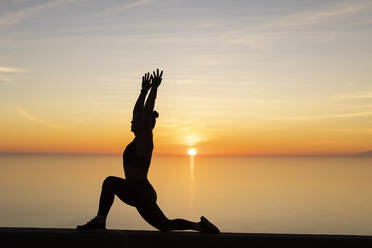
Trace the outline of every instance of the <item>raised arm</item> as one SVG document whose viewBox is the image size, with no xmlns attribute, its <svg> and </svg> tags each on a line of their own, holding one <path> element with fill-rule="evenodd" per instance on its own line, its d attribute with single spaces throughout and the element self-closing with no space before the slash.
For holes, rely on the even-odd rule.
<svg viewBox="0 0 372 248">
<path fill-rule="evenodd" d="M 142 77 L 142 87 L 141 92 L 137 100 L 133 110 L 133 115 L 134 115 L 139 112 L 142 112 L 144 107 L 144 103 L 147 93 L 151 86 L 151 82 L 152 76 L 151 77 L 149 72 Z"/>
<path fill-rule="evenodd" d="M 144 107 L 144 111 L 146 115 L 152 115 L 152 113 L 154 109 L 155 101 L 157 93 L 157 90 L 162 80 L 162 76 L 163 72 L 162 70 L 159 74 L 159 69 L 157 69 L 157 72 L 153 71 L 153 75 L 151 75 L 152 79 L 151 89 L 149 95 L 147 99 Z"/>
</svg>

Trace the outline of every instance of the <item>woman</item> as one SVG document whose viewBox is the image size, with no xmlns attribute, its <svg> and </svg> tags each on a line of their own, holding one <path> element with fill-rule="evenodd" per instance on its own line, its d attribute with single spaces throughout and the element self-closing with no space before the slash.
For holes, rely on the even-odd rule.
<svg viewBox="0 0 372 248">
<path fill-rule="evenodd" d="M 101 229 L 105 229 L 106 222 L 106 218 L 114 200 L 116 194 L 121 200 L 129 205 L 136 207 L 141 216 L 152 226 L 162 231 L 181 230 L 193 230 L 208 233 L 219 233 L 219 229 L 202 216 L 200 222 L 193 222 L 182 219 L 175 219 L 171 220 L 166 217 L 156 203 L 157 196 L 155 191 L 147 178 L 148 171 L 151 160 L 153 148 L 153 138 L 152 129 L 154 128 L 158 114 L 154 109 L 155 101 L 158 88 L 162 81 L 163 70 L 159 74 L 159 69 L 150 76 L 149 72 L 142 77 L 142 90 L 134 108 L 131 129 L 135 136 L 134 140 L 127 146 L 123 154 L 123 166 L 126 179 L 110 176 L 104 180 L 101 193 L 98 213 L 96 217 L 84 225 L 77 226 L 78 230 Z M 150 89 L 150 92 L 145 104 L 144 104 L 147 93 Z"/>
</svg>

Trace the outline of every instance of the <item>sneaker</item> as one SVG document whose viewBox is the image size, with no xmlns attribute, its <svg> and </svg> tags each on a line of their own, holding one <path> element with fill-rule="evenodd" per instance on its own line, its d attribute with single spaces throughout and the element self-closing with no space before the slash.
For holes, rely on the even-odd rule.
<svg viewBox="0 0 372 248">
<path fill-rule="evenodd" d="M 205 218 L 203 215 L 200 219 L 201 219 L 200 226 L 201 224 L 201 232 L 204 233 L 212 233 L 216 234 L 220 233 L 219 229 Z"/>
<path fill-rule="evenodd" d="M 98 222 L 96 217 L 94 218 L 90 221 L 84 225 L 80 225 L 75 229 L 82 230 L 89 230 L 102 229 L 106 229 L 105 226 L 105 222 L 101 223 Z"/>
</svg>

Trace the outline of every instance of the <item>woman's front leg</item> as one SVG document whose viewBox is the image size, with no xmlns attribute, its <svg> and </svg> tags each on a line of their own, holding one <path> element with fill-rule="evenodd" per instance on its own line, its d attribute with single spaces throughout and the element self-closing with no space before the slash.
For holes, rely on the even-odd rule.
<svg viewBox="0 0 372 248">
<path fill-rule="evenodd" d="M 128 194 L 128 184 L 126 180 L 122 178 L 112 176 L 108 176 L 104 181 L 102 185 L 102 189 L 99 202 L 99 207 L 97 216 L 103 217 L 106 218 L 112 205 L 114 201 L 115 193 L 121 199 L 125 198 L 125 195 Z"/>
</svg>

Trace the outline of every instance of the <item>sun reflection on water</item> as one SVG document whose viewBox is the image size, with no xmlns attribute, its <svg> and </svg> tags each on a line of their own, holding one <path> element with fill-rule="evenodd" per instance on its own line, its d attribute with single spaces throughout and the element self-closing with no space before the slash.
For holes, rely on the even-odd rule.
<svg viewBox="0 0 372 248">
<path fill-rule="evenodd" d="M 190 198 L 189 196 L 190 202 L 190 214 L 194 213 L 193 212 L 194 202 L 194 162 L 195 156 L 190 156 Z"/>
</svg>

